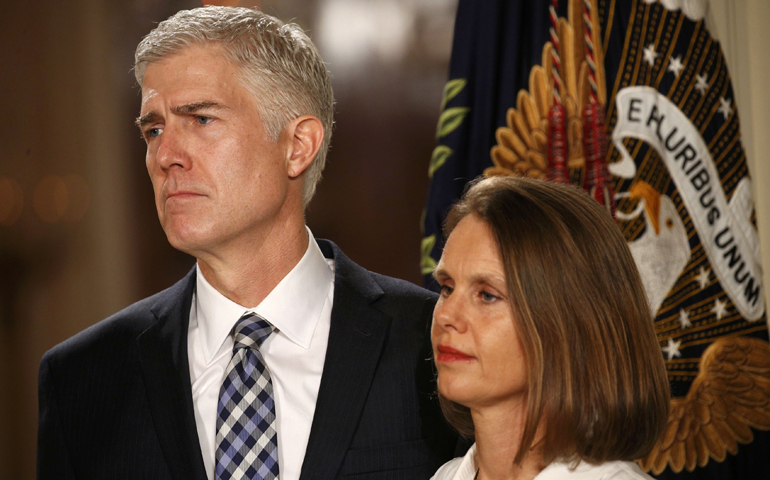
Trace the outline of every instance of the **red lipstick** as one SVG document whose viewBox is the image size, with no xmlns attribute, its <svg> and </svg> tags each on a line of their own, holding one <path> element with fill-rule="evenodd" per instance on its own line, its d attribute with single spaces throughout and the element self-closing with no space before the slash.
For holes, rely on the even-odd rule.
<svg viewBox="0 0 770 480">
<path fill-rule="evenodd" d="M 438 352 L 439 352 L 436 360 L 440 362 L 450 363 L 453 362 L 468 362 L 473 360 L 474 358 L 468 355 L 461 351 L 451 347 L 443 345 L 439 345 L 437 348 Z"/>
</svg>

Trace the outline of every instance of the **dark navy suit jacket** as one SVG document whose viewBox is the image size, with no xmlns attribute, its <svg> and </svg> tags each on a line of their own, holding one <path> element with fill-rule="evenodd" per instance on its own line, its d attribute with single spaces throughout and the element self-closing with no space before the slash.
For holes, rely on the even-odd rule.
<svg viewBox="0 0 770 480">
<path fill-rule="evenodd" d="M 195 277 L 194 270 L 171 288 L 139 302 L 84 331 L 48 351 L 41 362 L 39 380 L 38 479 L 151 479 L 206 480 L 194 417 L 187 349 L 187 332 Z M 427 480 L 455 451 L 456 439 L 441 417 L 435 395 L 428 329 L 436 295 L 403 281 L 368 272 L 348 259 L 332 242 L 318 240 L 325 257 L 335 259 L 335 289 L 327 353 L 301 479 Z"/>
</svg>

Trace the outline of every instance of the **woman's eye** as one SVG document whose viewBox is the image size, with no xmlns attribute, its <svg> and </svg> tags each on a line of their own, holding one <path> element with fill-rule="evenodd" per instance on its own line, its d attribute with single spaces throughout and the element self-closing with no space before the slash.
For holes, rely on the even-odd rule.
<svg viewBox="0 0 770 480">
<path fill-rule="evenodd" d="M 498 297 L 488 292 L 483 291 L 479 294 L 484 302 L 491 302 L 496 301 Z"/>
</svg>

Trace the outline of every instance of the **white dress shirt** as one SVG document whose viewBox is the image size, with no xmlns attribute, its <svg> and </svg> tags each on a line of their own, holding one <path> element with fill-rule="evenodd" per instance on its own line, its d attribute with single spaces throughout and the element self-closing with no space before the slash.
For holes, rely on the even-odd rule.
<svg viewBox="0 0 770 480">
<path fill-rule="evenodd" d="M 571 469 L 569 464 L 554 462 L 550 464 L 536 476 L 534 480 L 654 480 L 640 469 L 636 463 L 625 461 L 611 461 L 596 465 L 581 462 L 575 469 Z M 478 469 L 476 462 L 476 443 L 468 451 L 465 456 L 456 458 L 443 465 L 430 480 L 474 480 Z"/>
<path fill-rule="evenodd" d="M 311 232 L 307 229 L 309 240 L 308 248 L 300 261 L 257 307 L 247 308 L 234 303 L 211 286 L 198 268 L 196 288 L 192 301 L 188 334 L 188 352 L 196 426 L 208 478 L 214 480 L 216 421 L 219 392 L 231 357 L 234 343 L 231 331 L 241 316 L 248 312 L 256 313 L 272 324 L 277 330 L 266 339 L 260 349 L 271 376 L 275 396 L 280 480 L 298 480 L 310 433 L 327 348 L 334 288 L 334 262 L 324 258 Z"/>
</svg>

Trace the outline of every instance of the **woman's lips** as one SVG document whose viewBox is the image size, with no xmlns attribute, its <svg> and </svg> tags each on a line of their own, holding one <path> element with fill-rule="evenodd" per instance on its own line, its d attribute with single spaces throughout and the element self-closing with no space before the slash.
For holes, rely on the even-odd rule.
<svg viewBox="0 0 770 480">
<path fill-rule="evenodd" d="M 468 362 L 473 360 L 474 358 L 454 348 L 447 346 L 443 345 L 439 345 L 437 348 L 438 352 L 437 361 L 442 362 L 448 363 L 453 362 Z"/>
</svg>

